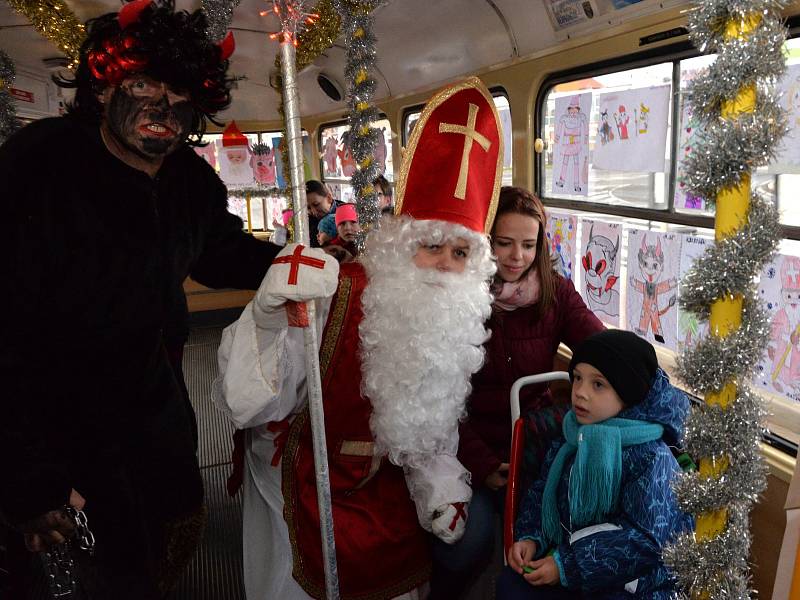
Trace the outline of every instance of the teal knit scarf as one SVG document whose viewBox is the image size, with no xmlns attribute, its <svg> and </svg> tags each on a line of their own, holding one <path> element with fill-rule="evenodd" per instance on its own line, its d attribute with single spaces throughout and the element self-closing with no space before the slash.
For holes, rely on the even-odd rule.
<svg viewBox="0 0 800 600">
<path fill-rule="evenodd" d="M 609 514 L 615 510 L 618 500 L 622 466 L 622 447 L 636 445 L 661 438 L 664 428 L 660 425 L 631 419 L 611 418 L 597 424 L 581 426 L 577 421 L 574 411 L 570 410 L 564 417 L 562 429 L 566 442 L 559 450 L 551 466 L 544 490 L 542 508 L 542 522 L 544 541 L 551 546 L 561 543 L 563 534 L 557 503 L 557 490 L 565 462 L 573 453 L 577 452 L 569 481 L 569 496 L 571 524 L 576 529 L 604 522 Z"/>
</svg>

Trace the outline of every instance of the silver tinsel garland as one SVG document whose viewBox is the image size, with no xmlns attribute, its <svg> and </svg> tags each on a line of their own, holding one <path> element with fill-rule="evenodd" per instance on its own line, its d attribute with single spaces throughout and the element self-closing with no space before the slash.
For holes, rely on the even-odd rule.
<svg viewBox="0 0 800 600">
<path fill-rule="evenodd" d="M 224 38 L 229 28 L 232 18 L 234 10 L 241 0 L 201 0 L 201 7 L 206 16 L 208 23 L 207 31 L 210 39 L 215 40 L 220 40 Z"/>
<path fill-rule="evenodd" d="M 769 18 L 747 39 L 734 39 L 722 46 L 715 61 L 704 74 L 695 78 L 692 82 L 692 93 L 701 115 L 718 115 L 722 103 L 725 99 L 735 97 L 741 86 L 753 84 L 760 80 L 778 78 L 785 68 L 783 55 L 779 53 L 759 54 L 758 50 L 776 45 L 781 45 L 785 42 L 786 32 L 781 21 L 776 18 Z"/>
<path fill-rule="evenodd" d="M 245 198 L 249 195 L 252 199 L 256 198 L 275 197 L 283 197 L 286 191 L 274 186 L 262 186 L 258 185 L 254 187 L 228 187 L 228 197 Z"/>
<path fill-rule="evenodd" d="M 693 391 L 703 394 L 720 390 L 724 383 L 739 377 L 749 379 L 761 359 L 769 338 L 770 330 L 767 314 L 751 293 L 746 293 L 741 326 L 725 337 L 710 335 L 703 338 L 693 347 L 687 350 L 678 359 L 678 375 Z"/>
<path fill-rule="evenodd" d="M 376 58 L 376 38 L 373 31 L 373 19 L 370 13 L 377 3 L 368 1 L 358 5 L 353 0 L 335 3 L 344 23 L 347 58 L 345 73 L 348 84 L 348 142 L 357 167 L 351 178 L 351 184 L 354 190 L 361 232 L 356 243 L 363 251 L 363 242 L 368 229 L 377 226 L 381 215 L 373 182 L 380 173 L 375 156 L 375 150 L 382 132 L 371 125 L 379 118 L 379 111 L 372 103 L 377 84 L 373 74 Z"/>
<path fill-rule="evenodd" d="M 706 590 L 711 599 L 750 600 L 750 581 L 747 562 L 747 552 L 742 552 L 742 548 L 750 548 L 751 536 L 749 529 L 749 506 L 743 503 L 734 503 L 729 506 L 727 526 L 720 536 L 707 541 L 696 541 L 693 533 L 684 534 L 676 542 L 665 549 L 663 555 L 664 562 L 669 565 L 682 589 L 695 591 Z M 725 576 L 719 577 L 722 572 Z"/>
<path fill-rule="evenodd" d="M 678 376 L 697 394 L 717 393 L 730 383 L 736 386 L 734 399 L 725 406 L 706 404 L 694 407 L 686 425 L 685 445 L 692 457 L 725 465 L 718 477 L 702 477 L 699 472 L 684 474 L 674 484 L 680 508 L 697 516 L 725 509 L 727 517 L 719 536 L 702 541 L 689 532 L 664 549 L 663 559 L 685 591 L 708 593 L 708 598 L 750 598 L 749 553 L 749 510 L 765 487 L 766 471 L 759 448 L 765 409 L 759 396 L 746 384 L 764 353 L 769 335 L 768 318 L 755 295 L 754 279 L 773 255 L 781 236 L 778 212 L 771 203 L 751 193 L 749 210 L 743 226 L 708 249 L 682 281 L 681 306 L 707 321 L 712 303 L 725 297 L 743 297 L 742 325 L 723 338 L 712 332 L 678 359 Z M 778 13 L 782 0 L 697 0 L 689 19 L 692 40 L 699 49 L 719 55 L 707 73 L 694 79 L 688 92 L 693 112 L 701 118 L 700 137 L 684 166 L 690 191 L 714 203 L 721 189 L 737 187 L 754 168 L 769 163 L 786 128 L 785 117 L 774 96 L 773 87 L 785 68 L 782 46 L 786 36 Z M 754 111 L 722 116 L 723 107 L 753 86 L 756 90 Z"/>
<path fill-rule="evenodd" d="M 774 255 L 777 240 L 781 238 L 781 230 L 778 211 L 774 204 L 753 193 L 747 223 L 734 234 L 722 240 L 708 249 L 701 260 L 696 262 L 691 271 L 687 273 L 682 282 L 681 307 L 697 314 L 702 318 L 707 319 L 710 305 L 709 298 L 716 299 L 731 295 L 737 291 L 749 289 L 753 282 L 754 276 Z"/>
<path fill-rule="evenodd" d="M 0 50 L 0 145 L 17 130 L 22 126 L 16 115 L 16 108 L 15 103 L 8 90 L 16 75 L 16 71 L 12 60 L 4 51 Z"/>
<path fill-rule="evenodd" d="M 756 168 L 768 164 L 777 150 L 777 142 L 786 132 L 786 118 L 778 102 L 760 93 L 755 112 L 742 114 L 735 119 L 729 120 L 717 116 L 703 123 L 697 134 L 697 143 L 685 162 L 686 181 L 691 192 L 713 204 L 717 193 L 722 188 L 738 186 L 744 176 Z"/>
</svg>

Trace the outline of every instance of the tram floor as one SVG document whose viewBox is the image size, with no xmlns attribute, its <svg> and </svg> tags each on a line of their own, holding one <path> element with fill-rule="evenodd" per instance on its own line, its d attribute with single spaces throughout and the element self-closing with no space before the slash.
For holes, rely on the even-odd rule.
<svg viewBox="0 0 800 600">
<path fill-rule="evenodd" d="M 198 458 L 203 479 L 209 516 L 206 531 L 200 546 L 170 600 L 245 600 L 242 572 L 242 529 L 240 497 L 231 498 L 227 492 L 225 483 L 231 469 L 232 436 L 234 428 L 214 406 L 211 399 L 211 386 L 217 374 L 216 356 L 223 327 L 193 327 L 184 351 L 183 366 L 185 380 L 198 421 Z"/>
</svg>

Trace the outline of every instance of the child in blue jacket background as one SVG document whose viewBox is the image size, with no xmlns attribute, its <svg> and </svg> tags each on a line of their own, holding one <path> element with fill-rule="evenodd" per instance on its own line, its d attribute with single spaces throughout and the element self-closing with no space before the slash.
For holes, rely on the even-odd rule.
<svg viewBox="0 0 800 600">
<path fill-rule="evenodd" d="M 688 408 L 688 397 L 670 384 L 667 375 L 659 368 L 652 344 L 632 333 L 620 330 L 606 330 L 588 338 L 575 350 L 569 368 L 572 384 L 572 408 L 563 421 L 564 438 L 554 443 L 545 461 L 539 478 L 526 493 L 515 526 L 515 542 L 508 552 L 508 563 L 497 582 L 497 600 L 561 598 L 666 598 L 674 596 L 674 580 L 661 561 L 661 548 L 682 532 L 692 529 L 692 519 L 679 510 L 670 484 L 681 470 L 669 447 L 679 445 Z"/>
</svg>

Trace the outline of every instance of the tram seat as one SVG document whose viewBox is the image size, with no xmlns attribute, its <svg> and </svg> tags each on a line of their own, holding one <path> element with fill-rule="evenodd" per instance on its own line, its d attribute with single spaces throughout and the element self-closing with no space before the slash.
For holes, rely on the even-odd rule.
<svg viewBox="0 0 800 600">
<path fill-rule="evenodd" d="M 512 437 L 509 464 L 509 471 L 504 510 L 503 529 L 504 550 L 503 557 L 505 562 L 509 549 L 514 541 L 514 524 L 524 490 L 520 489 L 523 481 L 522 470 L 524 463 L 525 431 L 524 419 L 520 416 L 520 391 L 524 386 L 555 381 L 569 381 L 569 374 L 563 370 L 550 372 L 522 377 L 513 383 L 510 394 Z"/>
</svg>

